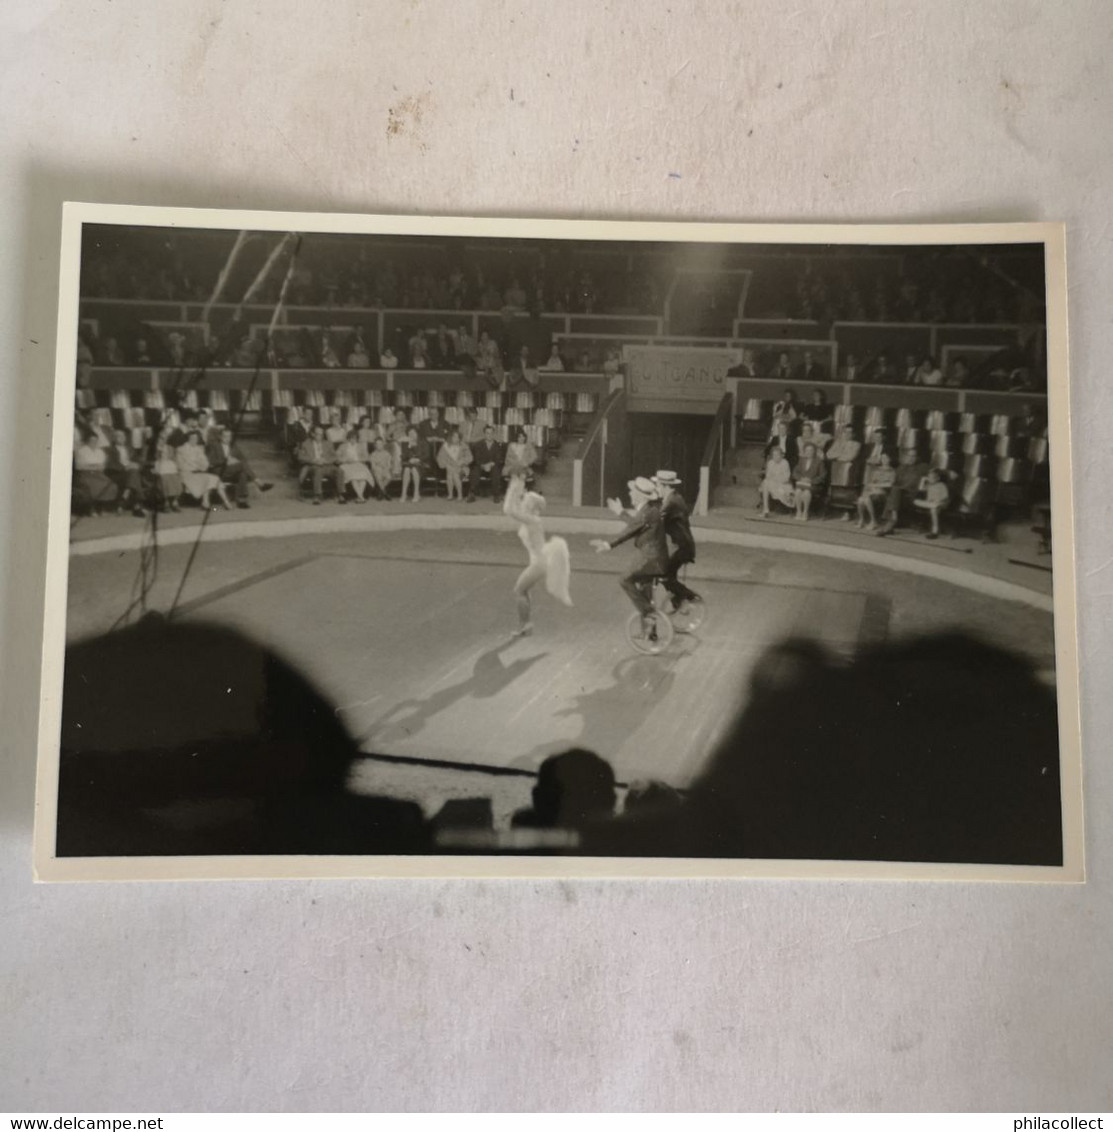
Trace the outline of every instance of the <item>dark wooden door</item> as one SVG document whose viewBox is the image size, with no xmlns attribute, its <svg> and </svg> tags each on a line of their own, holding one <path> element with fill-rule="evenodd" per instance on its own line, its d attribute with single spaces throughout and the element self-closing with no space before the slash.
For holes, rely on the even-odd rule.
<svg viewBox="0 0 1113 1132">
<path fill-rule="evenodd" d="M 712 416 L 676 414 L 633 413 L 629 415 L 630 464 L 629 478 L 639 475 L 652 476 L 658 468 L 676 471 L 683 484 L 681 491 L 691 504 L 698 493 L 700 461 L 710 433 Z"/>
</svg>

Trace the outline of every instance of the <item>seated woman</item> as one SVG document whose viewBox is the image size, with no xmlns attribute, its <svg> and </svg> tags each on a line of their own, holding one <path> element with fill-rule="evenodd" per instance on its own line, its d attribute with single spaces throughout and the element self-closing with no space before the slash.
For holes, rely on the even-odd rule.
<svg viewBox="0 0 1113 1132">
<path fill-rule="evenodd" d="M 873 532 L 877 529 L 876 506 L 884 502 L 895 482 L 896 475 L 890 452 L 886 450 L 881 450 L 878 463 L 867 463 L 862 493 L 857 502 L 859 517 L 857 526 Z"/>
<path fill-rule="evenodd" d="M 459 431 L 454 429 L 449 435 L 447 441 L 439 447 L 436 458 L 439 465 L 446 473 L 447 498 L 451 501 L 455 497 L 460 501 L 464 501 L 463 480 L 468 476 L 468 468 L 472 460 L 471 447 L 463 443 Z"/>
<path fill-rule="evenodd" d="M 931 529 L 927 536 L 928 539 L 937 539 L 939 535 L 939 515 L 950 502 L 950 493 L 948 485 L 943 481 L 939 471 L 933 468 L 927 474 L 924 498 L 918 498 L 913 501 L 914 507 L 928 512 L 931 524 Z"/>
<path fill-rule="evenodd" d="M 207 509 L 212 507 L 212 493 L 216 493 L 225 509 L 230 510 L 231 506 L 220 477 L 208 471 L 209 465 L 199 430 L 190 431 L 185 443 L 177 449 L 176 460 L 185 493 L 198 500 L 202 507 Z"/>
<path fill-rule="evenodd" d="M 792 468 L 780 447 L 772 447 L 759 489 L 761 497 L 762 517 L 766 519 L 770 515 L 769 504 L 772 499 L 791 509 L 795 504 L 792 480 Z"/>
<path fill-rule="evenodd" d="M 825 449 L 831 438 L 820 434 L 811 422 L 805 421 L 801 426 L 800 434 L 797 440 L 797 449 L 801 454 L 807 444 L 813 444 L 820 456 L 825 456 Z"/>
<path fill-rule="evenodd" d="M 118 494 L 118 488 L 105 473 L 107 458 L 106 449 L 98 443 L 98 437 L 91 430 L 83 433 L 82 441 L 74 453 L 74 475 L 73 488 L 75 502 L 79 511 L 91 515 L 99 515 L 103 506 L 115 506 Z"/>
<path fill-rule="evenodd" d="M 507 481 L 514 476 L 522 476 L 528 483 L 533 477 L 533 465 L 538 459 L 538 453 L 528 439 L 528 435 L 524 429 L 519 429 L 513 441 L 508 445 L 502 474 Z"/>
<path fill-rule="evenodd" d="M 803 521 L 808 520 L 813 494 L 819 491 L 826 482 L 828 473 L 826 462 L 814 443 L 808 442 L 803 445 L 801 459 L 795 468 L 795 501 L 796 519 Z"/>
<path fill-rule="evenodd" d="M 380 430 L 373 422 L 372 417 L 365 415 L 359 419 L 357 430 L 357 438 L 359 442 L 366 445 L 369 453 L 373 447 L 375 441 L 381 434 Z"/>
<path fill-rule="evenodd" d="M 182 478 L 179 472 L 174 449 L 167 438 L 161 438 L 158 443 L 151 468 L 154 477 L 156 501 L 160 511 L 164 512 L 168 510 L 176 512 L 180 510 L 178 500 L 183 490 Z"/>
<path fill-rule="evenodd" d="M 336 458 L 345 489 L 350 487 L 358 502 L 364 502 L 368 488 L 372 480 L 372 474 L 366 463 L 367 455 L 366 446 L 359 441 L 357 429 L 352 429 L 346 435 L 345 439 L 338 444 L 336 451 Z"/>
<path fill-rule="evenodd" d="M 402 480 L 401 500 L 405 503 L 410 485 L 413 485 L 413 501 L 418 502 L 421 498 L 421 480 L 429 464 L 429 446 L 427 441 L 420 437 L 416 428 L 412 426 L 407 430 L 406 438 L 400 445 L 401 476 Z"/>
<path fill-rule="evenodd" d="M 389 501 L 389 486 L 394 478 L 394 459 L 382 437 L 378 437 L 373 443 L 369 458 L 369 462 L 373 480 L 375 493 L 380 500 Z"/>
</svg>

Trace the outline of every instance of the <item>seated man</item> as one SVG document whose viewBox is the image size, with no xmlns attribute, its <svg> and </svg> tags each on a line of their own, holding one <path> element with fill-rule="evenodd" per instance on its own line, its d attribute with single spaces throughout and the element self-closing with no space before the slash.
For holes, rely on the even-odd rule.
<svg viewBox="0 0 1113 1132">
<path fill-rule="evenodd" d="M 260 482 L 243 453 L 238 444 L 234 442 L 231 428 L 224 427 L 220 432 L 218 437 L 210 441 L 206 446 L 206 454 L 211 471 L 221 477 L 222 482 L 232 485 L 235 489 L 237 507 L 247 510 L 250 506 L 248 499 L 250 483 L 255 483 L 261 493 L 268 491 L 273 485 L 268 482 Z"/>
<path fill-rule="evenodd" d="M 136 517 L 141 517 L 145 514 L 142 504 L 144 492 L 140 465 L 128 441 L 127 433 L 120 428 L 112 433 L 113 443 L 106 451 L 105 474 L 117 487 L 119 505 L 128 507 Z"/>
<path fill-rule="evenodd" d="M 837 427 L 835 439 L 825 453 L 827 461 L 838 462 L 852 462 L 857 459 L 861 449 L 861 444 L 855 439 L 853 427 L 845 424 Z"/>
<path fill-rule="evenodd" d="M 298 452 L 298 460 L 300 465 L 299 484 L 304 483 L 307 478 L 312 480 L 314 506 L 322 502 L 322 488 L 326 477 L 332 479 L 335 485 L 337 498 L 340 503 L 345 503 L 343 476 L 337 461 L 334 446 L 325 438 L 323 426 L 315 425 L 311 437 L 302 444 Z"/>
<path fill-rule="evenodd" d="M 502 465 L 505 459 L 504 447 L 495 439 L 495 429 L 488 424 L 483 430 L 483 439 L 472 445 L 473 473 L 469 480 L 468 502 L 473 502 L 476 497 L 476 489 L 481 476 L 486 475 L 489 479 L 494 502 L 499 503 L 503 495 Z"/>
<path fill-rule="evenodd" d="M 887 496 L 883 524 L 876 533 L 881 536 L 889 534 L 894 530 L 899 520 L 901 512 L 924 485 L 928 469 L 915 450 L 908 449 L 901 452 L 899 466 L 896 472 L 895 481 Z"/>
</svg>

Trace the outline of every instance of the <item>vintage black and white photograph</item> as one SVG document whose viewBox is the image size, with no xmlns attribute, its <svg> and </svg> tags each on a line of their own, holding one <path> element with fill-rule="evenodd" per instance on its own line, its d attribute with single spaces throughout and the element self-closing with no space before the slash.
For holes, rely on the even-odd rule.
<svg viewBox="0 0 1113 1132">
<path fill-rule="evenodd" d="M 41 878 L 437 874 L 869 876 L 1076 880 L 1082 877 L 1064 273 L 1061 230 L 1055 225 L 772 227 L 238 213 L 68 205 L 64 226 L 36 862 Z"/>
</svg>

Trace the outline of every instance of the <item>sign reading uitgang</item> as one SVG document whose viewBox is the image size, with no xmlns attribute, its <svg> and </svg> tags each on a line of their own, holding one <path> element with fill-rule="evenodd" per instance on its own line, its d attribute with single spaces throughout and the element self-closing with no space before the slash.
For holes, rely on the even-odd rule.
<svg viewBox="0 0 1113 1132">
<path fill-rule="evenodd" d="M 640 346 L 625 346 L 624 352 L 628 381 L 627 389 L 630 407 L 636 409 L 639 402 L 673 401 L 718 403 L 726 391 L 725 381 L 728 369 L 738 361 L 737 351 L 709 348 Z"/>
</svg>

